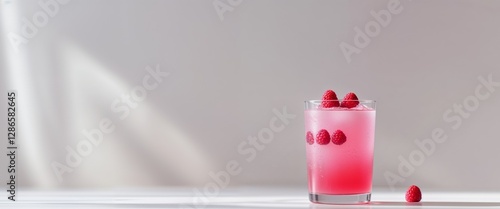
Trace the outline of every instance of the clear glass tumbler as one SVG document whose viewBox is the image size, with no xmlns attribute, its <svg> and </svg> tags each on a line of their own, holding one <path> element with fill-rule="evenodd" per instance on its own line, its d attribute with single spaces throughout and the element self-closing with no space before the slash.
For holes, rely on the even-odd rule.
<svg viewBox="0 0 500 209">
<path fill-rule="evenodd" d="M 309 197 L 310 201 L 315 203 L 336 204 L 361 204 L 370 202 L 372 184 L 373 158 L 376 112 L 374 100 L 360 100 L 358 106 L 351 108 L 337 107 L 325 108 L 321 105 L 324 100 L 310 100 L 305 102 L 305 131 L 308 177 Z M 338 101 L 330 101 L 342 103 L 342 99 Z"/>
</svg>

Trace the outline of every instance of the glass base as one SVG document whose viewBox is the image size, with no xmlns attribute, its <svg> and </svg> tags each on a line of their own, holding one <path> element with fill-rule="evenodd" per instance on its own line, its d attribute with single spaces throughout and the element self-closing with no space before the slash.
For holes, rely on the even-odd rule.
<svg viewBox="0 0 500 209">
<path fill-rule="evenodd" d="M 317 194 L 309 193 L 309 200 L 314 203 L 329 204 L 365 204 L 370 202 L 371 197 L 371 193 L 360 194 L 344 195 L 335 195 Z"/>
</svg>

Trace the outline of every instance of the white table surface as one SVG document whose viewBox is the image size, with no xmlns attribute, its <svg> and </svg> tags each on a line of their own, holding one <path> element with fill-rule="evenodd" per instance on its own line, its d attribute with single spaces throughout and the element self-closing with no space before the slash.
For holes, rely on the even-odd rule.
<svg viewBox="0 0 500 209">
<path fill-rule="evenodd" d="M 146 191 L 125 189 L 119 190 L 91 191 L 18 191 L 18 201 L 14 203 L 7 201 L 5 197 L 0 201 L 0 208 L 126 208 L 249 208 L 316 208 L 320 209 L 337 208 L 451 208 L 500 208 L 500 192 L 453 192 L 423 191 L 423 198 L 421 203 L 406 203 L 404 199 L 404 191 L 386 191 L 374 189 L 371 203 L 363 205 L 331 205 L 313 204 L 308 201 L 307 190 L 302 188 L 251 188 L 229 189 L 222 190 L 217 196 L 212 197 L 209 204 L 200 203 L 192 204 L 195 196 L 192 188 L 171 188 L 167 190 L 150 190 Z"/>
</svg>

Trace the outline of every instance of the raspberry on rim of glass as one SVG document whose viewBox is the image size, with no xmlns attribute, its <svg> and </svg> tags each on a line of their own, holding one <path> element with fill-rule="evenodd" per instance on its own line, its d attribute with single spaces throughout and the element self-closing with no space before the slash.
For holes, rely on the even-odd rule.
<svg viewBox="0 0 500 209">
<path fill-rule="evenodd" d="M 340 106 L 342 107 L 349 108 L 353 108 L 357 106 L 359 104 L 359 100 L 356 94 L 352 92 L 348 92 L 350 93 L 346 94 Z"/>
<path fill-rule="evenodd" d="M 340 106 L 340 104 L 337 97 L 336 93 L 332 90 L 328 90 L 323 94 L 321 106 L 325 108 L 338 107 Z"/>
</svg>

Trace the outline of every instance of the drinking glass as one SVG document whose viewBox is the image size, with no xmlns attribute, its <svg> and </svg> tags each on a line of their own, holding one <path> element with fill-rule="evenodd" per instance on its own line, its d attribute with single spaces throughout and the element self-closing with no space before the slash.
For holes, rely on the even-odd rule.
<svg viewBox="0 0 500 209">
<path fill-rule="evenodd" d="M 321 102 L 335 102 L 342 103 L 342 100 L 329 101 L 321 100 L 310 100 L 305 102 L 305 135 L 307 159 L 309 200 L 314 203 L 337 204 L 360 204 L 369 202 L 371 196 L 374 148 L 375 122 L 376 116 L 375 101 L 371 100 L 359 100 L 359 104 L 355 107 L 351 108 L 338 107 L 324 108 Z"/>
</svg>

